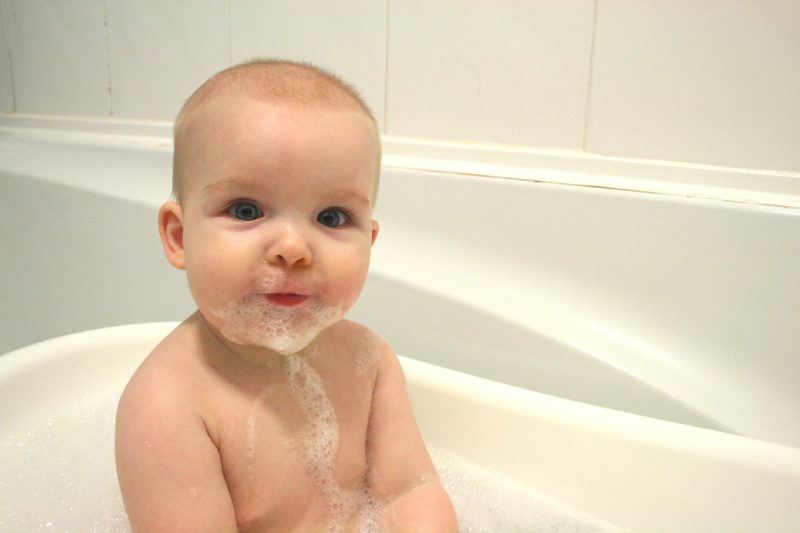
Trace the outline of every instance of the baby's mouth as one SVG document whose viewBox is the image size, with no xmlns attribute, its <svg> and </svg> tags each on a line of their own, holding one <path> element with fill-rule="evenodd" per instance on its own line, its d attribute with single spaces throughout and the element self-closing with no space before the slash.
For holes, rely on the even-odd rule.
<svg viewBox="0 0 800 533">
<path fill-rule="evenodd" d="M 295 307 L 300 305 L 307 301 L 310 297 L 307 295 L 295 293 L 270 293 L 266 295 L 266 299 L 271 303 L 279 306 L 288 307 Z"/>
</svg>

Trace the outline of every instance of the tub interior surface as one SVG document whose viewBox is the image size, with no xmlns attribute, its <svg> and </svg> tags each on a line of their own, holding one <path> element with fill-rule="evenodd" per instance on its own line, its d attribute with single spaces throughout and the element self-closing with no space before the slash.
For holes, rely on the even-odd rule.
<svg viewBox="0 0 800 533">
<path fill-rule="evenodd" d="M 3 267 L 0 276 L 0 289 L 4 302 L 0 309 L 0 354 L 44 340 L 78 331 L 122 324 L 182 319 L 194 310 L 183 273 L 171 268 L 164 259 L 157 233 L 155 208 L 119 197 L 101 194 L 25 176 L 5 175 L 0 178 L 0 255 Z"/>
<path fill-rule="evenodd" d="M 448 320 L 464 307 L 495 319 L 491 324 L 514 324 L 529 332 L 526 358 L 565 373 L 561 387 L 546 392 L 599 405 L 640 413 L 800 446 L 800 411 L 791 407 L 800 403 L 794 377 L 800 374 L 800 359 L 796 358 L 800 331 L 795 325 L 800 299 L 800 211 L 616 191 L 597 190 L 476 177 L 403 172 L 384 180 L 381 193 L 393 200 L 379 207 L 387 247 L 375 246 L 373 272 L 462 305 L 443 312 L 437 321 L 444 337 L 467 344 L 484 342 L 482 321 Z M 505 351 L 486 365 L 505 366 Z M 383 320 L 377 331 L 393 331 L 389 320 Z M 416 327 L 398 342 L 414 337 Z M 413 312 L 426 315 L 426 309 L 420 306 Z M 509 376 L 521 371 L 512 364 Z"/>
<path fill-rule="evenodd" d="M 536 500 L 539 511 L 556 502 L 581 511 L 567 519 L 595 517 L 586 531 L 604 530 L 606 522 L 636 531 L 796 531 L 800 521 L 796 497 L 800 490 L 800 449 L 577 403 L 403 358 L 412 404 L 428 446 L 492 470 Z M 90 489 L 81 498 L 64 498 L 79 507 L 88 499 L 102 502 L 101 515 L 119 510 L 113 475 L 113 418 L 108 412 L 130 375 L 149 351 L 176 324 L 162 323 L 118 327 L 76 334 L 35 345 L 0 357 L 0 413 L 3 446 L 14 446 L 19 434 L 25 446 L 41 446 L 34 465 L 20 474 L 58 477 L 66 473 L 46 468 L 83 468 L 87 456 L 106 467 L 89 474 Z M 0 455 L 2 471 L 14 473 L 0 481 L 0 501 L 40 501 L 46 490 L 36 485 L 13 484 L 13 475 L 19 475 L 18 465 L 5 463 L 12 454 Z M 67 428 L 54 443 L 40 445 L 30 440 L 30 427 L 41 433 L 53 422 Z M 71 411 L 90 423 L 88 431 L 70 429 L 70 418 L 59 415 Z M 83 491 L 85 471 L 66 472 L 77 479 Z M 99 417 L 91 415 L 98 405 L 107 412 Z M 113 494 L 93 494 L 97 486 Z M 82 453 L 79 459 L 70 462 L 70 453 Z M 109 524 L 107 514 L 97 520 Z"/>
<path fill-rule="evenodd" d="M 0 198 L 14 198 L 0 213 L 5 248 L 4 267 L 15 274 L 0 277 L 1 293 L 9 296 L 0 314 L 0 347 L 3 353 L 55 336 L 96 327 L 186 317 L 194 310 L 183 273 L 170 267 L 163 256 L 157 234 L 156 208 L 120 198 L 19 175 L 0 179 Z M 392 269 L 373 268 L 361 298 L 348 316 L 366 324 L 388 338 L 398 351 L 420 360 L 518 386 L 612 408 L 718 429 L 724 426 L 630 374 L 612 366 L 581 349 L 532 329 L 530 323 L 513 321 L 442 293 L 433 292 L 405 277 L 395 277 Z M 35 223 L 20 223 L 35 217 Z"/>
<path fill-rule="evenodd" d="M 482 176 L 385 167 L 376 214 L 381 226 L 366 287 L 350 316 L 384 335 L 398 352 L 415 359 L 564 398 L 800 447 L 800 396 L 795 381 L 800 372 L 800 328 L 795 327 L 800 301 L 800 209 Z M 163 257 L 156 233 L 157 206 L 169 196 L 171 166 L 168 140 L 154 142 L 111 135 L 5 129 L 0 136 L 0 282 L 4 305 L 0 309 L 0 353 L 69 332 L 121 324 L 183 319 L 194 310 L 183 273 L 171 268 Z"/>
</svg>

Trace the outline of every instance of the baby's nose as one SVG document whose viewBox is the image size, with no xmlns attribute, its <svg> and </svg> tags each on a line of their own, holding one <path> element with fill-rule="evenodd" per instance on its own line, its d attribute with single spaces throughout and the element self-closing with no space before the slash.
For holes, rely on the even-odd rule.
<svg viewBox="0 0 800 533">
<path fill-rule="evenodd" d="M 279 233 L 268 248 L 265 259 L 268 263 L 274 266 L 290 267 L 308 266 L 311 262 L 311 250 L 307 239 L 299 229 L 291 225 L 287 225 L 281 229 Z"/>
</svg>

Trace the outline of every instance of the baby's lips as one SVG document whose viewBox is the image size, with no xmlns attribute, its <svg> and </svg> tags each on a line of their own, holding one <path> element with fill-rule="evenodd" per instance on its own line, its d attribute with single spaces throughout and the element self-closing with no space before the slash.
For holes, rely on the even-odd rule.
<svg viewBox="0 0 800 533">
<path fill-rule="evenodd" d="M 288 307 L 292 307 L 300 305 L 309 299 L 308 295 L 296 293 L 270 293 L 266 295 L 267 300 L 276 305 Z"/>
</svg>

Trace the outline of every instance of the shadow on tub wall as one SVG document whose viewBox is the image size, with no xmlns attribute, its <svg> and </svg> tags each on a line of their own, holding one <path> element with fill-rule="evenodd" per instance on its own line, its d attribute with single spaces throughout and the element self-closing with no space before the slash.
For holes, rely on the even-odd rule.
<svg viewBox="0 0 800 533">
<path fill-rule="evenodd" d="M 0 314 L 0 353 L 63 334 L 106 326 L 142 322 L 181 320 L 194 309 L 183 273 L 172 268 L 163 257 L 157 233 L 156 210 L 151 206 L 25 177 L 8 176 L 0 180 L 0 197 L 3 201 L 0 217 L 0 249 L 4 250 L 0 286 L 3 302 Z"/>
<path fill-rule="evenodd" d="M 350 314 L 351 318 L 369 325 L 388 339 L 397 352 L 408 357 L 519 387 L 600 406 L 717 430 L 728 431 L 723 425 L 636 377 L 611 366 L 583 351 L 552 338 L 542 332 L 511 322 L 490 312 L 373 272 L 370 276 L 361 298 Z M 384 302 L 391 302 L 389 312 L 374 312 L 375 309 L 386 308 Z"/>
</svg>

